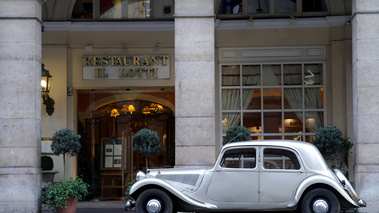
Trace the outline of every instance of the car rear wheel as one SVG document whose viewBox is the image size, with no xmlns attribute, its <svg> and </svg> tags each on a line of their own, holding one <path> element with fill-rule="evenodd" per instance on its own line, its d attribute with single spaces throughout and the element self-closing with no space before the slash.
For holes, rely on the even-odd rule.
<svg viewBox="0 0 379 213">
<path fill-rule="evenodd" d="M 314 189 L 308 192 L 303 199 L 302 203 L 301 204 L 301 212 L 304 213 L 339 213 L 340 211 L 340 204 L 338 199 L 336 195 L 329 190 L 321 188 L 317 188 L 319 189 Z"/>
<path fill-rule="evenodd" d="M 171 198 L 164 191 L 157 189 L 149 189 L 141 193 L 141 195 L 137 198 L 136 205 L 136 212 L 139 213 L 172 213 L 173 211 L 173 204 Z"/>
</svg>

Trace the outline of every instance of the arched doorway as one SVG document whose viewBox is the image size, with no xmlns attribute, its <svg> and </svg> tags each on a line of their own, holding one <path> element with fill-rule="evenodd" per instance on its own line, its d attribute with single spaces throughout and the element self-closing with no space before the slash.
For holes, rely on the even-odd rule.
<svg viewBox="0 0 379 213">
<path fill-rule="evenodd" d="M 92 91 L 80 91 L 78 94 L 78 131 L 82 136 L 82 149 L 78 156 L 77 166 L 79 175 L 91 186 L 89 199 L 112 200 L 118 200 L 123 198 L 128 182 L 132 181 L 139 170 L 145 171 L 145 156 L 133 151 L 131 145 L 133 135 L 142 129 L 147 128 L 157 132 L 163 148 L 158 154 L 148 158 L 149 162 L 149 168 L 168 168 L 174 166 L 175 154 L 174 129 L 175 125 L 174 112 L 172 111 L 174 92 L 145 93 L 123 93 Z"/>
</svg>

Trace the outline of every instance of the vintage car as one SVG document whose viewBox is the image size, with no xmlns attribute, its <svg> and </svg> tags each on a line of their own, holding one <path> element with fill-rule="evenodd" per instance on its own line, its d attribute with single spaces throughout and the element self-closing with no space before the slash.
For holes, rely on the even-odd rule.
<svg viewBox="0 0 379 213">
<path fill-rule="evenodd" d="M 263 211 L 296 211 L 304 213 L 332 213 L 366 206 L 366 202 L 358 197 L 350 183 L 342 173 L 336 169 L 332 170 L 328 168 L 321 154 L 315 146 L 307 142 L 284 140 L 236 142 L 224 146 L 213 168 L 205 169 L 151 169 L 144 173 L 140 171 L 137 175 L 137 182 L 131 187 L 129 195 L 136 201 L 128 201 L 123 209 L 135 208 L 137 213 L 199 212 L 216 212 Z"/>
</svg>

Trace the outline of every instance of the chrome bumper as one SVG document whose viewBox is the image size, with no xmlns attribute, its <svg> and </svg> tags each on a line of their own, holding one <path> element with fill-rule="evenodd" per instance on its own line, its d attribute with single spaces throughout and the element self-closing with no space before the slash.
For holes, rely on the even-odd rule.
<svg viewBox="0 0 379 213">
<path fill-rule="evenodd" d="M 360 207 L 366 207 L 367 205 L 367 204 L 362 198 L 358 200 L 358 203 Z"/>
<path fill-rule="evenodd" d="M 123 211 L 134 210 L 135 206 L 135 201 L 132 201 L 128 200 L 125 205 L 123 209 L 125 210 Z"/>
</svg>

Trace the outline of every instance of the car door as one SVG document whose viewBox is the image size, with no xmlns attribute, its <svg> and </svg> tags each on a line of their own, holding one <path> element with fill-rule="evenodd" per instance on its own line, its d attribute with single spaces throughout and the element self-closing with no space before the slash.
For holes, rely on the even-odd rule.
<svg viewBox="0 0 379 213">
<path fill-rule="evenodd" d="M 300 183 L 306 176 L 305 171 L 298 155 L 294 150 L 286 148 L 278 147 L 261 147 L 261 155 L 262 157 L 260 167 L 260 204 L 286 205 L 290 201 L 294 195 L 296 189 Z"/>
<path fill-rule="evenodd" d="M 259 177 L 257 165 L 257 148 L 233 148 L 233 149 L 226 150 L 218 166 L 217 164 L 207 191 L 207 195 L 209 199 L 219 202 L 223 202 L 236 203 L 247 203 L 249 204 L 258 202 L 258 177 Z"/>
</svg>

